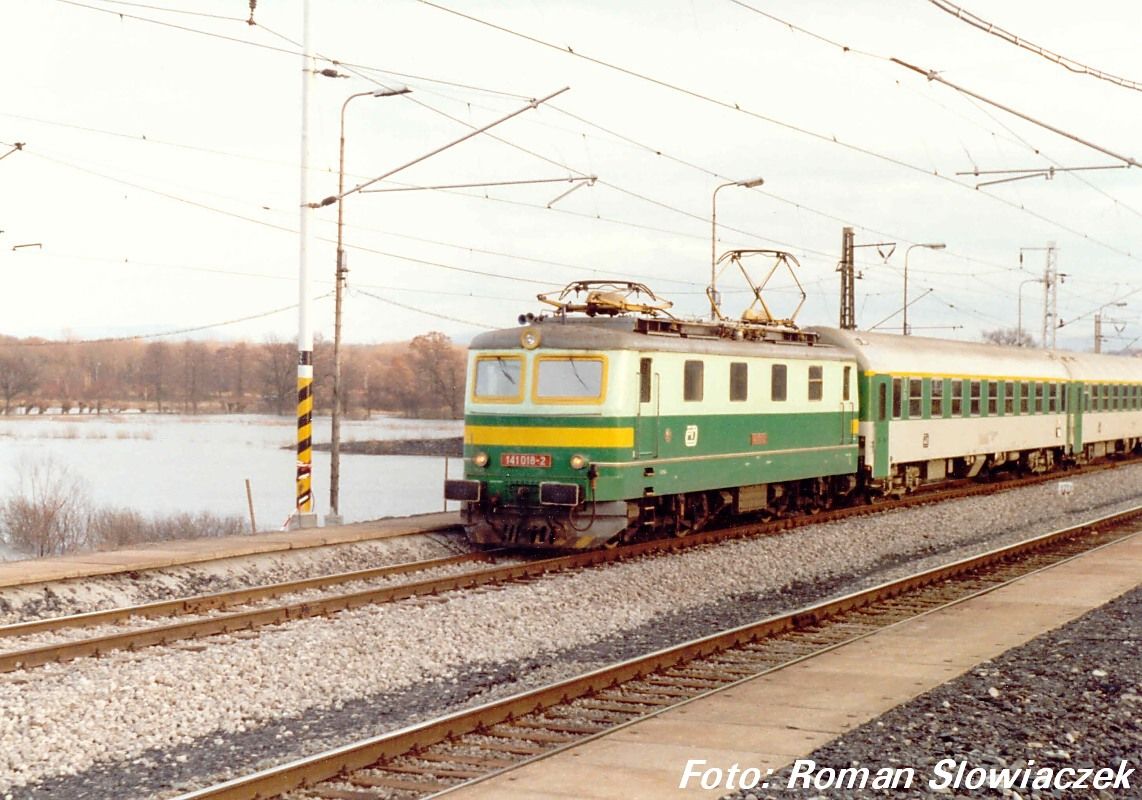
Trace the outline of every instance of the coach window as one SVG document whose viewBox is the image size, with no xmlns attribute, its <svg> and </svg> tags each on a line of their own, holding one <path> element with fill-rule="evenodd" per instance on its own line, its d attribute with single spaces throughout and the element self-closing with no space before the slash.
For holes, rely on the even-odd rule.
<svg viewBox="0 0 1142 800">
<path fill-rule="evenodd" d="M 787 396 L 787 366 L 783 364 L 774 364 L 771 368 L 771 400 L 776 401 L 785 401 Z"/>
<path fill-rule="evenodd" d="M 1030 385 L 1027 381 L 1020 384 L 1020 413 L 1025 414 L 1029 413 L 1030 401 Z"/>
<path fill-rule="evenodd" d="M 998 382 L 992 381 L 987 383 L 987 412 L 989 416 L 995 416 L 998 412 Z"/>
<path fill-rule="evenodd" d="M 944 379 L 940 378 L 933 378 L 931 382 L 931 394 L 930 417 L 935 418 L 940 418 L 943 414 L 943 391 Z"/>
<path fill-rule="evenodd" d="M 1009 415 L 1014 414 L 1014 392 L 1015 384 L 1009 381 L 1004 383 L 1004 389 L 1005 393 L 1004 398 L 1004 414 Z"/>
<path fill-rule="evenodd" d="M 970 416 L 979 416 L 981 409 L 981 383 L 978 381 L 970 381 Z"/>
<path fill-rule="evenodd" d="M 1095 411 L 1100 410 L 1100 385 L 1096 384 L 1092 384 L 1087 387 L 1088 396 L 1087 409 L 1089 411 Z"/>
<path fill-rule="evenodd" d="M 922 416 L 921 408 L 922 404 L 922 379 L 913 378 L 909 380 L 909 418 L 918 419 Z"/>
<path fill-rule="evenodd" d="M 639 383 L 639 397 L 640 403 L 647 403 L 651 401 L 652 393 L 652 358 L 640 358 Z"/>
<path fill-rule="evenodd" d="M 684 401 L 702 401 L 704 393 L 704 362 L 687 360 L 684 364 Z"/>
<path fill-rule="evenodd" d="M 1082 400 L 1082 410 L 1085 412 L 1091 410 L 1091 387 L 1088 385 L 1084 385 L 1082 392 L 1083 395 Z"/>
<path fill-rule="evenodd" d="M 1049 412 L 1057 412 L 1058 408 L 1058 402 L 1059 386 L 1057 383 L 1049 384 Z"/>
<path fill-rule="evenodd" d="M 903 401 L 902 384 L 901 379 L 897 378 L 892 380 L 892 390 L 893 394 L 892 403 L 892 415 L 894 419 L 900 419 L 902 415 L 902 405 Z"/>
<path fill-rule="evenodd" d="M 730 374 L 729 397 L 730 401 L 737 402 L 748 400 L 748 364 L 745 362 L 732 362 L 730 365 Z"/>
<path fill-rule="evenodd" d="M 1037 413 L 1041 413 L 1045 411 L 1044 394 L 1044 384 L 1041 382 L 1036 382 L 1035 387 L 1035 400 L 1034 411 Z"/>
<path fill-rule="evenodd" d="M 1100 388 L 1101 406 L 1101 410 L 1105 411 L 1109 409 L 1109 384 L 1102 384 Z"/>
<path fill-rule="evenodd" d="M 963 407 L 962 403 L 963 395 L 963 380 L 952 380 L 951 415 L 954 417 L 961 417 L 963 414 Z"/>
<path fill-rule="evenodd" d="M 843 401 L 849 401 L 851 397 L 850 380 L 851 382 L 851 367 L 846 365 L 843 369 L 843 375 L 842 398 Z"/>
<path fill-rule="evenodd" d="M 808 371 L 808 400 L 821 400 L 823 396 L 823 368 L 820 366 L 809 366 Z"/>
</svg>

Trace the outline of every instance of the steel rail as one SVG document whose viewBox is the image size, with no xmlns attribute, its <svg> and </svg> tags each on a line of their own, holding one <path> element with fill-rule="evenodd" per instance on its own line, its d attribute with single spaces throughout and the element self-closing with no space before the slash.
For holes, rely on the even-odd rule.
<svg viewBox="0 0 1142 800">
<path fill-rule="evenodd" d="M 72 628 L 111 624 L 138 617 L 153 617 L 200 613 L 275 597 L 294 592 L 389 576 L 478 561 L 488 561 L 493 558 L 489 552 L 463 554 L 436 559 L 431 559 L 282 582 L 235 590 L 203 594 L 189 597 L 28 621 L 0 626 L 0 637 L 15 637 Z"/>
<path fill-rule="evenodd" d="M 323 753 L 178 796 L 175 800 L 244 800 L 273 797 L 292 790 L 336 777 L 341 773 L 366 768 L 383 759 L 395 757 L 471 733 L 611 688 L 623 682 L 645 678 L 659 671 L 808 626 L 812 626 L 825 619 L 973 572 L 1038 551 L 1079 535 L 1121 525 L 1142 516 L 1142 505 L 1130 509 L 1035 537 L 834 599 L 651 653 L 547 686 L 381 735 Z M 973 593 L 982 594 L 1004 585 L 1006 581 Z"/>
</svg>

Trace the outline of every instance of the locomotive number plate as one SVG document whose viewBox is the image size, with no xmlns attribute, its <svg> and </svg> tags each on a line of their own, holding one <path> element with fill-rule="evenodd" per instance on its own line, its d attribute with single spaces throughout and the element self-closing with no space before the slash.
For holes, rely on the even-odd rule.
<svg viewBox="0 0 1142 800">
<path fill-rule="evenodd" d="M 552 466 L 552 457 L 548 454 L 516 453 L 502 453 L 500 456 L 500 465 L 504 467 L 549 468 Z"/>
</svg>

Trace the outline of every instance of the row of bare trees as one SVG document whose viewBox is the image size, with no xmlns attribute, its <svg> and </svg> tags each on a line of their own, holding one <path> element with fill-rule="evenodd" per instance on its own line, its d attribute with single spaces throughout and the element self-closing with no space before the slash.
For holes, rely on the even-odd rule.
<svg viewBox="0 0 1142 800">
<path fill-rule="evenodd" d="M 118 410 L 195 413 L 259 412 L 286 415 L 295 411 L 297 345 L 271 338 L 259 343 L 132 341 L 74 343 L 0 337 L 0 405 L 5 413 L 96 413 Z M 465 364 L 463 350 L 437 331 L 400 344 L 350 345 L 342 349 L 343 410 L 347 415 L 366 416 L 375 411 L 391 411 L 413 416 L 458 418 L 462 413 Z M 332 344 L 321 340 L 315 344 L 315 407 L 318 413 L 329 412 L 332 395 Z"/>
</svg>

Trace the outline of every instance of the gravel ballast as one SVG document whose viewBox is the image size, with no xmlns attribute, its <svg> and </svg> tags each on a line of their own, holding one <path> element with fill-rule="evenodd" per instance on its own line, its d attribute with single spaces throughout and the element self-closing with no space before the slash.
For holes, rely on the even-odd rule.
<svg viewBox="0 0 1142 800">
<path fill-rule="evenodd" d="M 1101 608 L 987 662 L 844 735 L 806 757 L 817 766 L 802 765 L 791 789 L 789 768 L 766 779 L 770 788 L 728 794 L 729 800 L 778 800 L 782 798 L 951 797 L 1072 798 L 1138 798 L 1142 792 L 1142 589 L 1135 589 Z M 1033 777 L 1023 789 L 971 788 L 970 770 L 1028 769 L 1132 770 L 1129 787 L 1095 789 L 1033 788 Z M 874 777 L 880 768 L 905 768 L 916 770 L 911 787 L 878 790 L 856 783 L 827 786 L 828 770 L 867 768 Z M 953 781 L 959 764 L 967 765 L 959 785 Z M 937 767 L 937 763 L 950 759 L 958 766 Z"/>
<path fill-rule="evenodd" d="M 601 569 L 555 575 L 526 584 L 373 607 L 267 629 L 252 637 L 223 637 L 195 643 L 193 648 L 161 647 L 0 676 L 0 785 L 17 797 L 146 797 L 287 759 L 371 735 L 473 703 L 481 702 L 827 596 L 855 590 L 902 574 L 1138 504 L 1142 490 L 1142 465 L 1074 478 L 1074 493 L 1059 495 L 1054 484 L 803 528 L 779 535 L 624 563 Z"/>
<path fill-rule="evenodd" d="M 211 562 L 12 587 L 0 588 L 0 626 L 42 618 L 63 616 L 294 580 L 452 555 L 469 549 L 454 534 L 432 533 L 410 535 L 321 547 L 303 548 L 236 557 Z"/>
</svg>

